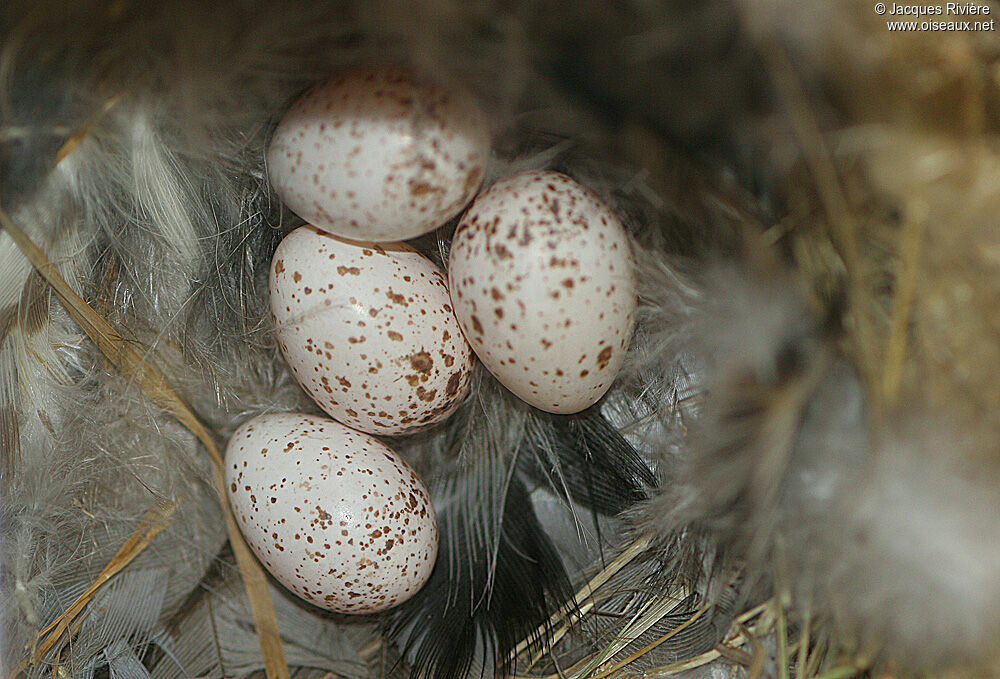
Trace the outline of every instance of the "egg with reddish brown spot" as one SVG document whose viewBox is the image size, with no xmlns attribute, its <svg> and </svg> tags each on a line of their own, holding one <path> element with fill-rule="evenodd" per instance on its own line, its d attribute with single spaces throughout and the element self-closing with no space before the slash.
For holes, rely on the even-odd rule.
<svg viewBox="0 0 1000 679">
<path fill-rule="evenodd" d="M 342 237 L 378 241 L 406 240 L 428 232 L 450 220 L 472 199 L 482 182 L 490 150 L 490 136 L 485 114 L 469 95 L 402 68 L 373 66 L 346 71 L 313 88 L 293 104 L 277 126 L 267 152 L 268 177 L 279 196 L 299 217 L 323 230 Z"/>
<path fill-rule="evenodd" d="M 226 482 L 234 517 L 251 549 L 277 581 L 308 602 L 337 613 L 373 613 L 396 606 L 414 595 L 429 578 L 437 556 L 438 532 L 435 515 L 426 487 L 406 462 L 377 439 L 325 418 L 292 413 L 260 415 L 241 426 L 230 439 L 225 456 Z"/>
<path fill-rule="evenodd" d="M 549 171 L 524 172 L 495 184 L 477 198 L 463 216 L 452 242 L 449 265 L 450 292 L 461 326 L 477 355 L 494 376 L 517 396 L 539 409 L 556 413 L 575 413 L 597 402 L 610 387 L 622 365 L 629 346 L 637 302 L 630 240 L 619 218 L 599 197 L 566 175 Z"/>
<path fill-rule="evenodd" d="M 323 410 L 338 421 L 365 432 L 383 435 L 408 433 L 432 426 L 455 412 L 468 391 L 474 358 L 453 311 L 444 274 L 429 260 L 403 243 L 366 243 L 338 238 L 306 225 L 292 232 L 280 243 L 272 259 L 270 279 L 270 304 L 278 343 L 296 379 Z"/>
</svg>

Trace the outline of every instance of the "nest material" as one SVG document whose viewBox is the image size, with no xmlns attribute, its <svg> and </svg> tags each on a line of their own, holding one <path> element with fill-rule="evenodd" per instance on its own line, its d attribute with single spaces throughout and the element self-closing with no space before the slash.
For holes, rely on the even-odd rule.
<svg viewBox="0 0 1000 679">
<path fill-rule="evenodd" d="M 271 591 L 289 665 L 309 673 L 490 672 L 514 649 L 539 672 L 641 672 L 662 677 L 693 667 L 744 666 L 748 674 L 848 676 L 866 669 L 980 671 L 995 666 L 1000 604 L 997 475 L 1000 440 L 1000 161 L 1000 43 L 996 31 L 892 33 L 867 2 L 579 3 L 565 6 L 428 0 L 403 7 L 387 3 L 166 5 L 13 3 L 0 10 L 0 203 L 74 291 L 170 382 L 220 444 L 247 416 L 268 410 L 314 410 L 275 352 L 266 311 L 266 262 L 295 217 L 282 211 L 266 185 L 262 151 L 277 116 L 300 89 L 342 65 L 369 60 L 405 62 L 472 89 L 492 112 L 496 134 L 490 181 L 525 167 L 561 168 L 604 195 L 626 217 L 640 256 L 643 310 L 627 369 L 597 414 L 574 425 L 528 412 L 484 375 L 463 413 L 440 431 L 399 444 L 455 513 L 447 530 L 479 535 L 471 553 L 448 557 L 474 575 L 450 593 L 448 581 L 390 619 L 333 620 Z M 5 233 L 0 235 L 0 432 L 5 665 L 16 667 L 44 629 L 117 557 L 125 563 L 30 674 L 141 676 L 245 676 L 264 667 L 227 541 L 206 454 L 116 355 L 105 357 Z M 527 555 L 559 572 L 503 602 L 504 579 L 476 558 L 510 538 L 509 563 Z M 458 591 L 470 597 L 476 633 L 453 649 L 444 642 L 463 627 L 454 620 L 421 637 L 419 616 Z M 572 476 L 584 453 L 642 462 L 601 466 L 606 498 Z M 173 512 L 158 534 L 124 560 L 121 546 L 148 529 L 142 518 L 167 507 Z M 535 512 L 523 521 L 503 510 L 509 493 Z M 484 610 L 474 602 L 492 584 L 499 604 Z M 447 245 L 429 237 L 419 247 L 439 260 Z M 525 447 L 534 463 L 515 463 L 508 451 Z M 581 588 L 576 608 L 562 606 L 572 588 Z"/>
</svg>

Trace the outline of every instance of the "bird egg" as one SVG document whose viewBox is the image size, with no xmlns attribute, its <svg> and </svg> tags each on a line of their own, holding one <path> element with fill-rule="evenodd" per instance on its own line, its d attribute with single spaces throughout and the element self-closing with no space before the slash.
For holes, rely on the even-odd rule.
<svg viewBox="0 0 1000 679">
<path fill-rule="evenodd" d="M 450 288 L 456 314 L 472 347 L 487 369 L 514 394 L 537 408 L 554 413 L 575 413 L 592 405 L 609 389 L 622 365 L 631 337 L 636 306 L 633 258 L 629 238 L 620 220 L 601 199 L 569 177 L 552 171 L 532 171 L 500 181 L 478 196 L 463 216 L 452 242 L 449 265 Z"/>
<path fill-rule="evenodd" d="M 386 241 L 409 239 L 431 231 L 454 217 L 472 198 L 481 185 L 490 151 L 490 137 L 486 117 L 472 97 L 399 67 L 367 67 L 346 71 L 314 87 L 291 106 L 276 128 L 267 152 L 268 177 L 283 202 L 304 220 L 332 234 L 361 240 Z"/>
<path fill-rule="evenodd" d="M 325 418 L 291 413 L 260 415 L 241 426 L 230 439 L 225 456 L 226 481 L 233 514 L 248 544 L 269 572 L 283 585 L 312 604 L 340 613 L 372 613 L 396 606 L 415 594 L 430 576 L 437 556 L 438 532 L 435 515 L 426 487 L 406 462 L 377 439 Z"/>
<path fill-rule="evenodd" d="M 457 409 L 469 388 L 474 357 L 453 312 L 445 276 L 436 265 L 404 243 L 375 243 L 344 240 L 306 225 L 291 232 L 279 245 L 273 257 L 270 275 L 270 304 L 279 345 L 297 381 L 331 417 L 354 428 L 374 434 L 391 435 L 418 431 L 445 419 Z"/>
</svg>

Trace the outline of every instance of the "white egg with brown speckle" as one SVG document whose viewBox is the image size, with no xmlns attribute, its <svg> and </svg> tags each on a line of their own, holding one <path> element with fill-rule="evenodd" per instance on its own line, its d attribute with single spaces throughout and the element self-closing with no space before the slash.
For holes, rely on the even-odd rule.
<svg viewBox="0 0 1000 679">
<path fill-rule="evenodd" d="M 279 345 L 297 381 L 331 417 L 354 428 L 374 434 L 389 435 L 418 431 L 443 420 L 455 411 L 468 391 L 474 358 L 453 311 L 445 277 L 437 266 L 404 243 L 368 243 L 341 239 L 306 225 L 291 232 L 279 245 L 273 257 L 270 274 L 270 305 Z"/>
<path fill-rule="evenodd" d="M 334 612 L 362 614 L 376 612 L 398 605 L 416 593 L 429 577 L 437 557 L 438 533 L 435 514 L 425 485 L 399 456 L 376 439 L 328 419 L 301 414 L 285 413 L 260 415 L 241 426 L 230 439 L 225 456 L 226 482 L 235 519 L 253 552 L 277 580 L 305 600 Z"/>
<path fill-rule="evenodd" d="M 637 303 L 630 241 L 620 220 L 601 199 L 569 177 L 549 170 L 522 173 L 495 184 L 477 198 L 463 216 L 452 242 L 449 265 L 450 290 L 458 319 L 477 356 L 497 379 L 520 398 L 539 409 L 556 413 L 575 413 L 595 403 L 610 387 L 620 369 L 629 346 Z"/>
<path fill-rule="evenodd" d="M 376 66 L 346 71 L 313 88 L 293 104 L 277 126 L 267 152 L 268 177 L 283 202 L 304 220 L 328 232 L 347 238 L 377 241 L 405 240 L 426 233 L 450 220 L 472 199 L 483 180 L 491 146 L 487 118 L 473 99 L 461 91 L 447 88 L 403 68 Z"/>
</svg>

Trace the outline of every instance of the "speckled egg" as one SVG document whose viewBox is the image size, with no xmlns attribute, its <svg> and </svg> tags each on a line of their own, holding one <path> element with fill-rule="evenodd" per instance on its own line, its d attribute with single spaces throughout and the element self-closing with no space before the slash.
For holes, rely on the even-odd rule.
<svg viewBox="0 0 1000 679">
<path fill-rule="evenodd" d="M 444 420 L 458 407 L 469 388 L 474 357 L 453 312 L 444 274 L 430 261 L 404 243 L 369 243 L 343 240 L 306 225 L 292 232 L 279 244 L 272 261 L 270 277 L 270 305 L 280 347 L 296 379 L 325 411 L 344 424 L 369 433 L 388 435 L 412 432 Z"/>
<path fill-rule="evenodd" d="M 633 259 L 629 239 L 617 215 L 593 193 L 562 173 L 545 171 L 523 173 L 497 183 L 477 198 L 462 219 L 452 242 L 449 265 L 451 295 L 461 326 L 481 361 L 509 390 L 533 406 L 554 413 L 574 413 L 592 405 L 609 389 L 623 362 L 631 336 L 636 305 Z"/>
<path fill-rule="evenodd" d="M 301 414 L 287 413 L 260 415 L 239 428 L 230 439 L 225 456 L 226 480 L 234 516 L 249 546 L 276 579 L 305 600 L 329 610 L 344 613 L 372 613 L 395 606 L 411 597 L 429 579 L 438 550 L 438 533 L 435 514 L 425 485 L 401 458 L 376 439 L 328 419 Z"/>
<path fill-rule="evenodd" d="M 471 97 L 398 67 L 369 67 L 347 71 L 313 88 L 294 104 L 278 124 L 267 152 L 268 175 L 274 188 L 285 203 L 304 220 L 332 234 L 361 240 L 390 241 L 412 238 L 435 229 L 451 219 L 472 199 L 482 182 L 490 150 L 490 135 L 485 115 Z"/>
</svg>

